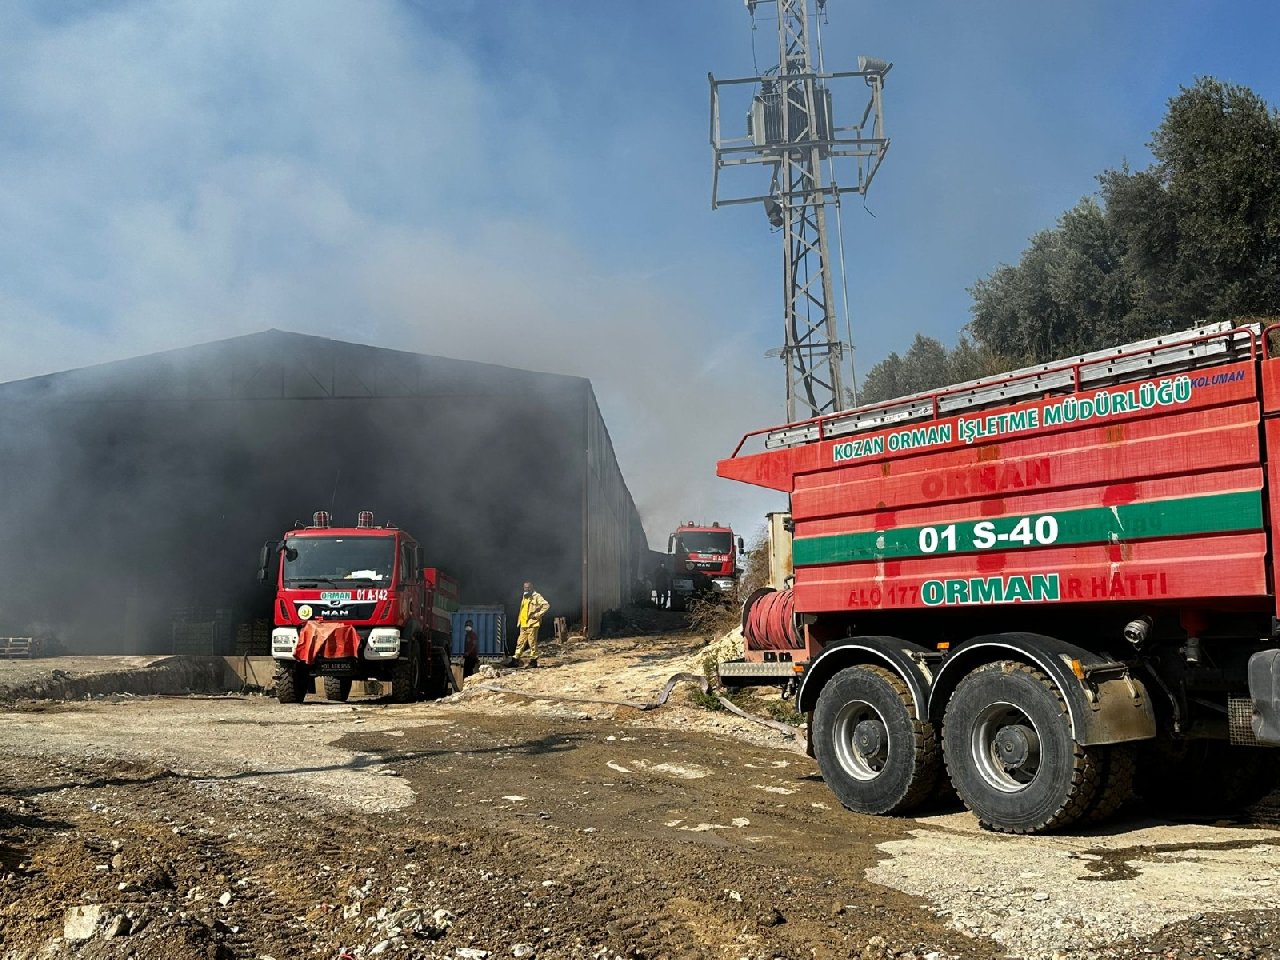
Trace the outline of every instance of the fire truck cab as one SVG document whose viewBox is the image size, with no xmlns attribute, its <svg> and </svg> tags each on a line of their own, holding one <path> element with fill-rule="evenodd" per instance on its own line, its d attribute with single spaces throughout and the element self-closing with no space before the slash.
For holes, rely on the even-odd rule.
<svg viewBox="0 0 1280 960">
<path fill-rule="evenodd" d="M 445 695 L 454 684 L 449 659 L 450 613 L 457 608 L 457 584 L 438 569 L 424 566 L 423 548 L 412 536 L 392 525 L 374 526 L 372 512 L 360 511 L 355 527 L 333 527 L 328 512 L 315 512 L 311 525 L 292 530 L 262 547 L 258 578 L 266 583 L 273 557 L 278 559 L 273 610 L 272 655 L 278 665 L 277 694 L 281 703 L 301 703 L 319 676 L 328 700 L 346 701 L 354 680 L 379 680 L 392 684 L 391 700 L 401 703 Z"/>
</svg>

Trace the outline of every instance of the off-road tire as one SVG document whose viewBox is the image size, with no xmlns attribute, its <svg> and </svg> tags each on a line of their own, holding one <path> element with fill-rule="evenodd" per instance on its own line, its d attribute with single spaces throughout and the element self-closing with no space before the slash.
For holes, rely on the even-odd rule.
<svg viewBox="0 0 1280 960">
<path fill-rule="evenodd" d="M 310 677 L 303 671 L 291 666 L 286 666 L 281 668 L 280 678 L 277 682 L 276 691 L 278 701 L 282 704 L 299 704 L 304 701 L 308 688 Z"/>
<path fill-rule="evenodd" d="M 998 832 L 1029 834 L 1062 829 L 1079 820 L 1089 811 L 1101 786 L 1103 771 L 1098 749 L 1085 747 L 1073 741 L 1065 699 L 1052 680 L 1039 670 L 1019 662 L 1005 660 L 980 667 L 961 680 L 945 708 L 943 731 L 943 757 L 952 783 L 964 805 L 974 813 L 983 827 Z M 983 741 L 983 727 L 997 727 L 999 720 L 985 721 L 984 714 L 989 711 L 992 715 L 1010 705 L 1029 719 L 1038 739 L 1037 768 L 1024 785 L 997 786 L 978 765 L 987 761 L 992 768 L 1001 763 L 973 744 Z"/>
<path fill-rule="evenodd" d="M 1146 743 L 1138 759 L 1137 789 L 1146 805 L 1158 812 L 1192 816 L 1227 815 L 1238 813 L 1265 797 L 1280 783 L 1280 756 L 1270 748 L 1234 747 L 1224 741 L 1195 740 L 1178 743 Z"/>
<path fill-rule="evenodd" d="M 1113 816 L 1123 805 L 1134 797 L 1137 768 L 1137 756 L 1135 747 L 1131 744 L 1119 744 L 1099 748 L 1103 772 L 1100 786 L 1091 805 L 1082 817 L 1080 822 L 1091 825 L 1101 823 Z"/>
<path fill-rule="evenodd" d="M 813 712 L 812 744 L 814 753 L 826 784 L 845 807 L 856 812 L 881 815 L 903 813 L 921 804 L 933 794 L 941 769 L 938 740 L 933 725 L 913 717 L 911 693 L 900 677 L 886 669 L 870 665 L 849 667 L 836 674 L 823 688 Z M 857 749 L 854 734 L 865 721 L 878 736 L 883 735 L 884 756 L 871 761 Z"/>
<path fill-rule="evenodd" d="M 433 646 L 428 655 L 430 666 L 430 672 L 425 672 L 422 680 L 425 690 L 425 697 L 432 700 L 441 698 L 448 695 L 450 691 L 450 681 L 446 671 L 451 671 L 451 663 L 446 650 Z"/>
<path fill-rule="evenodd" d="M 349 698 L 352 686 L 352 679 L 334 676 L 324 676 L 323 681 L 325 700 L 336 702 L 346 702 Z"/>
<path fill-rule="evenodd" d="M 412 649 L 409 656 L 400 658 L 393 662 L 391 672 L 391 681 L 392 685 L 391 700 L 394 703 L 404 704 L 416 702 L 420 695 L 421 673 L 421 657 L 416 649 Z"/>
</svg>

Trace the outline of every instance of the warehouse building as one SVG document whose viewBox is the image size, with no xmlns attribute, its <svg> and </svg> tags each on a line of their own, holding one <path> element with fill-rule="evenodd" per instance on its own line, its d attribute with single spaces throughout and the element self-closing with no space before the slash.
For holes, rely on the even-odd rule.
<svg viewBox="0 0 1280 960">
<path fill-rule="evenodd" d="M 336 524 L 353 524 L 360 509 L 409 531 L 425 545 L 427 561 L 458 578 L 464 603 L 517 603 L 521 581 L 531 579 L 553 604 L 553 613 L 598 631 L 604 613 L 627 603 L 648 551 L 639 516 L 619 468 L 589 380 L 396 351 L 272 330 L 263 333 L 0 385 L 0 633 L 27 631 L 59 638 L 69 650 L 100 653 L 230 651 L 269 615 L 271 593 L 254 578 L 260 546 L 318 510 L 329 510 Z"/>
</svg>

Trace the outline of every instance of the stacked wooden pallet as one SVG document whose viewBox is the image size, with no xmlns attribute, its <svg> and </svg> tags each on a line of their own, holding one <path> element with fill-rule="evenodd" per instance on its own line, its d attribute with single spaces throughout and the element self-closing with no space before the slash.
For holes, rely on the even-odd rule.
<svg viewBox="0 0 1280 960">
<path fill-rule="evenodd" d="M 196 607 L 174 609 L 172 614 L 171 627 L 172 653 L 177 654 L 200 655 L 217 655 L 227 653 L 230 647 L 230 610 Z"/>
<path fill-rule="evenodd" d="M 261 619 L 238 624 L 236 633 L 235 652 L 237 656 L 269 656 L 271 652 L 270 645 L 272 625 L 270 620 Z"/>
<path fill-rule="evenodd" d="M 29 637 L 0 637 L 0 659 L 28 659 L 39 656 L 39 642 Z"/>
</svg>

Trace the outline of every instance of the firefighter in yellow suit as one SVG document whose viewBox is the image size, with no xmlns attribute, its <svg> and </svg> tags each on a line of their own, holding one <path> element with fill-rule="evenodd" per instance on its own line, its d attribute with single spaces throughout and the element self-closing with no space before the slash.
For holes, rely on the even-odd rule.
<svg viewBox="0 0 1280 960">
<path fill-rule="evenodd" d="M 531 583 L 526 581 L 523 585 L 523 593 L 518 620 L 520 630 L 514 657 L 517 663 L 527 654 L 528 658 L 528 666 L 536 668 L 538 664 L 538 634 L 542 618 L 550 608 L 549 602 L 536 591 Z"/>
</svg>

